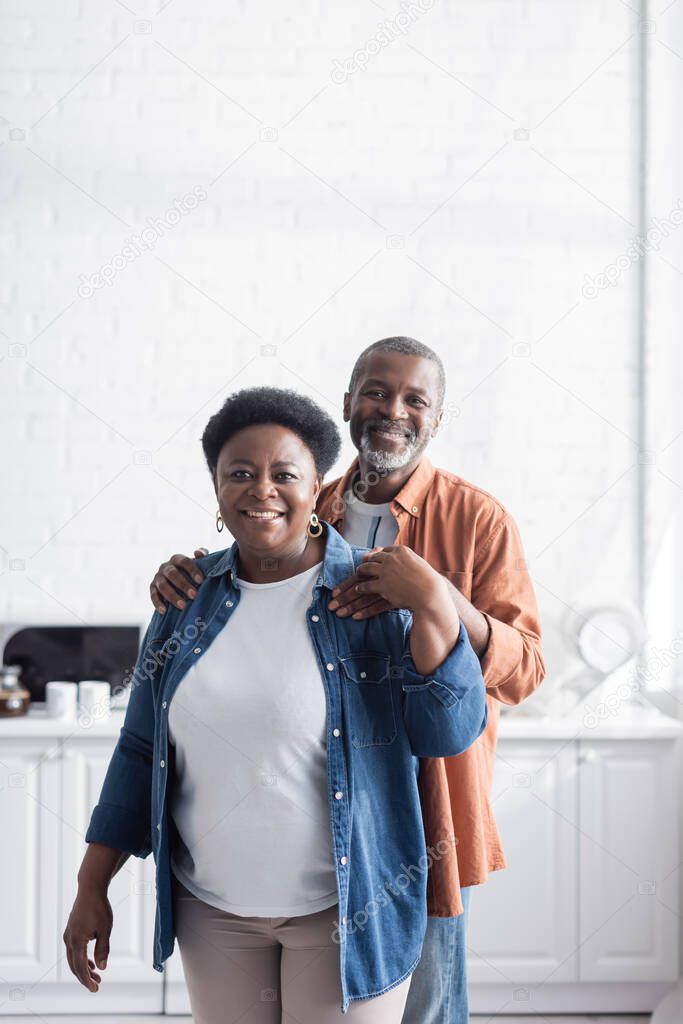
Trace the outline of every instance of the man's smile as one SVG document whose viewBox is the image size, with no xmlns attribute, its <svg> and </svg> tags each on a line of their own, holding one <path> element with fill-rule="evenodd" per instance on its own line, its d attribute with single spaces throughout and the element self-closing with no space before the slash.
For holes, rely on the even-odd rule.
<svg viewBox="0 0 683 1024">
<path fill-rule="evenodd" d="M 399 428 L 391 428 L 387 427 L 371 426 L 368 430 L 382 437 L 390 438 L 392 440 L 403 438 L 407 438 L 411 435 L 406 430 Z"/>
</svg>

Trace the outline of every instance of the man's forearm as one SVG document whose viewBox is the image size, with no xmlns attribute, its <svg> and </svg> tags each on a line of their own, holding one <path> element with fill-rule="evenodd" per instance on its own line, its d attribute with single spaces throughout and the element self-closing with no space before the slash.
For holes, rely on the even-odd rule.
<svg viewBox="0 0 683 1024">
<path fill-rule="evenodd" d="M 480 659 L 484 656 L 487 648 L 490 634 L 490 627 L 484 615 L 476 609 L 464 595 L 459 592 L 445 576 L 443 578 L 448 585 L 448 591 L 458 613 L 459 617 L 466 629 L 472 648 Z"/>
<path fill-rule="evenodd" d="M 413 661 L 418 673 L 426 675 L 434 671 L 446 658 L 456 644 L 459 634 L 459 621 L 452 602 L 446 589 L 438 584 L 419 607 L 412 609 L 413 619 L 410 632 L 410 648 Z"/>
</svg>

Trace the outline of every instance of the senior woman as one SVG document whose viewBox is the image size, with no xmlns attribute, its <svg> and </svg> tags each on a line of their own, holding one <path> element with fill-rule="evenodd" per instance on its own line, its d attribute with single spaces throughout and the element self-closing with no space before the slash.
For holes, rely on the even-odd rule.
<svg viewBox="0 0 683 1024">
<path fill-rule="evenodd" d="M 64 934 L 69 967 L 85 987 L 97 992 L 108 953 L 113 914 L 107 896 L 109 881 L 129 856 L 155 855 L 157 904 L 153 965 L 159 972 L 178 941 L 195 1024 L 226 1022 L 332 1024 L 349 1011 L 358 1024 L 399 1024 L 426 928 L 426 878 L 429 859 L 440 851 L 426 851 L 417 784 L 420 757 L 457 755 L 485 729 L 487 713 L 481 669 L 448 592 L 421 558 L 406 547 L 356 548 L 312 512 L 325 475 L 339 456 L 340 436 L 332 419 L 304 395 L 264 386 L 234 393 L 210 420 L 201 440 L 218 502 L 217 529 L 228 528 L 234 544 L 199 560 L 206 577 L 192 605 L 152 615 L 135 667 L 125 720 L 85 837 L 89 845 L 78 873 L 78 891 Z M 393 607 L 370 619 L 340 618 L 327 609 L 331 591 L 368 556 L 366 589 L 382 594 Z M 94 960 L 88 959 L 87 944 L 95 938 Z"/>
</svg>

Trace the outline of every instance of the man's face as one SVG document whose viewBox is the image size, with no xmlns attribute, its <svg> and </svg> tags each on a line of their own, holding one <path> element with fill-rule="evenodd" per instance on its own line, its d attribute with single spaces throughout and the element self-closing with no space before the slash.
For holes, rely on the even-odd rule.
<svg viewBox="0 0 683 1024">
<path fill-rule="evenodd" d="M 371 353 L 364 363 L 354 393 L 344 393 L 344 421 L 349 422 L 352 441 L 365 461 L 378 472 L 391 472 L 418 460 L 432 437 L 436 434 L 442 415 L 438 408 L 438 368 L 432 361 L 413 355 L 388 352 Z"/>
</svg>

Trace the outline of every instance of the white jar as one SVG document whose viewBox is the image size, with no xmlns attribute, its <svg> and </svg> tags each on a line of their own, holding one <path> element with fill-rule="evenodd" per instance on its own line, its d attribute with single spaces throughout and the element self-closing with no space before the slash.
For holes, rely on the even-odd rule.
<svg viewBox="0 0 683 1024">
<path fill-rule="evenodd" d="M 77 685 L 71 681 L 47 681 L 45 689 L 46 707 L 47 713 L 50 717 L 75 720 L 77 713 Z"/>
</svg>

